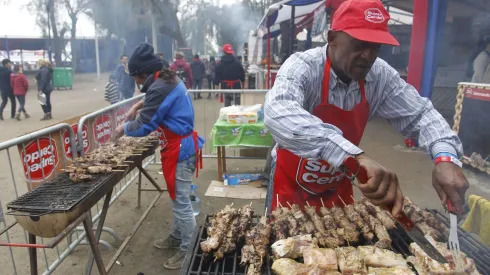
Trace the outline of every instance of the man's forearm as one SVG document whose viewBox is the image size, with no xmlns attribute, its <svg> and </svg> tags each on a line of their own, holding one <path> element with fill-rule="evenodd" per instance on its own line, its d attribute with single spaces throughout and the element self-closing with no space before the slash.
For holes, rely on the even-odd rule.
<svg viewBox="0 0 490 275">
<path fill-rule="evenodd" d="M 142 100 L 134 104 L 132 108 L 136 109 L 134 110 L 139 110 L 143 108 L 144 104 L 144 100 Z"/>
</svg>

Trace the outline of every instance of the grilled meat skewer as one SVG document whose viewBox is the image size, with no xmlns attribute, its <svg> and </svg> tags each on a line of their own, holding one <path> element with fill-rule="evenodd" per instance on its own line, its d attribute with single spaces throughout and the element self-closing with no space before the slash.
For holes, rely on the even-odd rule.
<svg viewBox="0 0 490 275">
<path fill-rule="evenodd" d="M 360 202 L 356 202 L 354 205 L 354 208 L 360 215 L 371 230 L 371 231 L 375 233 L 378 239 L 377 243 L 374 245 L 380 248 L 384 248 L 387 249 L 391 247 L 391 243 L 392 241 L 386 229 L 381 222 L 381 221 L 369 213 L 366 205 Z"/>
<path fill-rule="evenodd" d="M 326 229 L 323 222 L 322 218 L 318 215 L 316 211 L 316 207 L 312 206 L 305 206 L 305 211 L 313 223 L 316 229 L 315 237 L 317 237 L 319 243 L 322 247 L 333 248 L 341 246 L 343 244 L 343 240 L 341 241 L 337 234 L 335 230 L 333 230 L 333 234 L 330 234 Z"/>
</svg>

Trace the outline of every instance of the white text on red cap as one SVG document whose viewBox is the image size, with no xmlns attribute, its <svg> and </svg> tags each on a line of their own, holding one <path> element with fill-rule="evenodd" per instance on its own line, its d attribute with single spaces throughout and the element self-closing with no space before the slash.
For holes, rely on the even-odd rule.
<svg viewBox="0 0 490 275">
<path fill-rule="evenodd" d="M 382 23 L 386 20 L 385 19 L 381 11 L 377 8 L 370 8 L 366 10 L 365 11 L 365 20 L 366 20 L 373 23 Z"/>
</svg>

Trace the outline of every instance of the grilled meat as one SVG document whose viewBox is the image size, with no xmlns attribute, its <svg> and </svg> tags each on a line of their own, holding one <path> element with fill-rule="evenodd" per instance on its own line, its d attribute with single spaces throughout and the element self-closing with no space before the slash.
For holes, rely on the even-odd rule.
<svg viewBox="0 0 490 275">
<path fill-rule="evenodd" d="M 301 234 L 313 234 L 317 231 L 315 231 L 315 226 L 312 221 L 307 218 L 301 209 L 298 204 L 293 204 L 291 207 L 291 211 L 293 214 L 293 216 L 298 223 L 299 225 L 299 230 Z"/>
<path fill-rule="evenodd" d="M 391 275 L 395 274 L 400 275 L 415 275 L 415 273 L 408 267 L 404 267 L 396 266 L 398 267 L 387 268 L 383 268 L 369 267 L 368 270 L 368 274 L 373 275 Z"/>
<path fill-rule="evenodd" d="M 274 239 L 275 241 L 283 239 L 286 239 L 288 236 L 289 228 L 289 224 L 287 218 L 287 214 L 282 210 L 283 208 L 278 207 L 273 211 L 271 212 L 271 216 L 274 220 L 275 221 L 271 224 L 273 231 Z"/>
<path fill-rule="evenodd" d="M 359 242 L 359 233 L 356 229 L 355 225 L 352 224 L 347 218 L 344 212 L 341 208 L 335 206 L 331 208 L 332 216 L 333 216 L 338 228 L 342 229 L 337 231 L 339 235 L 343 236 L 345 240 L 349 243 L 355 243 Z"/>
<path fill-rule="evenodd" d="M 353 247 L 343 247 L 339 248 L 336 248 L 336 251 L 339 268 L 342 274 L 367 274 L 367 269 L 363 257 L 359 250 Z"/>
<path fill-rule="evenodd" d="M 247 272 L 250 275 L 261 274 L 261 270 L 264 258 L 267 254 L 267 249 L 271 233 L 271 226 L 267 223 L 267 219 L 264 215 L 258 224 L 246 233 L 245 237 L 245 241 L 246 245 L 242 249 L 242 259 L 241 264 L 249 264 Z"/>
<path fill-rule="evenodd" d="M 315 236 L 318 240 L 321 247 L 333 248 L 341 246 L 343 243 L 343 238 L 339 238 L 338 234 L 336 233 L 335 229 L 331 230 L 326 230 L 323 219 L 318 215 L 316 211 L 316 207 L 312 206 L 306 206 L 305 208 L 307 216 L 310 218 L 314 225 L 316 230 Z"/>
<path fill-rule="evenodd" d="M 228 231 L 231 221 L 238 215 L 238 211 L 229 205 L 228 205 L 216 214 L 214 219 L 212 220 L 211 225 L 208 229 L 208 237 L 205 241 L 201 242 L 200 246 L 204 253 L 210 253 L 215 250 L 220 246 Z"/>
<path fill-rule="evenodd" d="M 295 236 L 282 240 L 275 242 L 271 247 L 273 256 L 277 259 L 282 258 L 287 258 L 294 259 L 299 258 L 303 256 L 303 250 L 311 248 L 318 248 L 317 241 L 311 234 L 307 235 L 301 235 Z"/>
<path fill-rule="evenodd" d="M 225 254 L 232 252 L 236 249 L 237 238 L 238 236 L 239 217 L 237 216 L 235 217 L 234 217 L 229 227 L 225 237 L 222 242 L 218 249 L 214 254 L 215 259 L 218 260 L 223 259 Z"/>
<path fill-rule="evenodd" d="M 371 231 L 375 233 L 378 240 L 376 246 L 382 248 L 386 248 L 386 249 L 391 247 L 391 243 L 392 241 L 386 229 L 381 222 L 381 221 L 374 216 L 370 214 L 366 205 L 360 202 L 356 202 L 354 205 L 355 211 L 357 211 L 360 215 L 366 224 L 367 224 Z"/>
<path fill-rule="evenodd" d="M 407 266 L 406 262 L 402 255 L 386 249 L 381 249 L 377 247 L 373 246 L 359 246 L 358 249 L 362 255 L 364 259 L 366 266 L 377 267 L 382 267 L 387 268 L 400 266 L 404 267 Z"/>
<path fill-rule="evenodd" d="M 363 235 L 368 241 L 372 241 L 374 237 L 374 235 L 369 227 L 367 223 L 365 223 L 359 213 L 355 210 L 354 205 L 350 204 L 352 205 L 347 205 L 344 207 L 344 211 L 346 215 L 351 222 L 356 225 L 356 227 L 360 230 Z"/>
<path fill-rule="evenodd" d="M 411 211 L 415 211 L 423 220 L 425 222 L 431 227 L 435 229 L 439 232 L 440 237 L 435 239 L 441 241 L 446 240 L 449 235 L 449 229 L 441 222 L 431 213 L 427 211 L 422 209 L 411 201 L 409 198 L 405 198 L 404 202 L 404 207 L 406 204 L 407 208 L 409 208 L 414 209 Z"/>
<path fill-rule="evenodd" d="M 319 266 L 310 266 L 303 264 L 297 262 L 291 259 L 284 258 L 282 259 L 275 260 L 272 266 L 272 270 L 278 275 L 343 275 L 337 271 L 325 269 Z"/>
<path fill-rule="evenodd" d="M 462 261 L 464 266 L 462 271 L 455 270 L 455 266 L 454 261 L 452 255 L 450 251 L 447 247 L 447 244 L 443 243 L 437 242 L 432 238 L 430 236 L 426 236 L 427 238 L 436 248 L 448 261 L 450 263 L 442 264 L 432 259 L 415 243 L 410 243 L 410 250 L 416 259 L 411 258 L 406 260 L 411 262 L 415 262 L 414 265 L 422 269 L 421 273 L 426 272 L 426 274 L 440 274 L 449 275 L 478 274 L 476 267 L 473 260 L 469 258 L 462 252 Z"/>
<path fill-rule="evenodd" d="M 293 215 L 292 211 L 290 209 L 283 207 L 281 207 L 281 208 L 289 225 L 289 236 L 294 236 L 299 234 L 299 230 L 297 221 L 296 220 Z"/>
<path fill-rule="evenodd" d="M 305 265 L 314 266 L 318 266 L 321 268 L 328 270 L 338 270 L 338 266 L 337 257 L 336 253 L 334 249 L 316 248 L 308 248 L 303 251 L 303 257 Z"/>
<path fill-rule="evenodd" d="M 375 217 L 380 220 L 387 230 L 390 230 L 395 228 L 396 226 L 395 222 L 390 213 L 386 210 L 374 205 L 368 200 L 364 198 L 359 202 L 366 206 L 368 212 Z"/>
</svg>

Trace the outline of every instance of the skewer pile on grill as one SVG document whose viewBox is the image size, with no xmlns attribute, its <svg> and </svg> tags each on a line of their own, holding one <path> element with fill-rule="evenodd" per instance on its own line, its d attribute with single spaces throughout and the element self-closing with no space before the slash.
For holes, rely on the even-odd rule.
<svg viewBox="0 0 490 275">
<path fill-rule="evenodd" d="M 154 135 L 150 135 L 143 138 L 123 137 L 116 141 L 105 144 L 86 155 L 75 160 L 72 165 L 63 170 L 68 173 L 69 173 L 70 179 L 75 182 L 85 181 L 93 179 L 93 174 L 102 174 L 120 171 L 125 171 L 116 169 L 119 167 L 129 166 L 125 162 L 130 156 L 142 154 L 141 152 L 146 151 L 151 144 L 158 138 Z"/>
<path fill-rule="evenodd" d="M 289 209 L 278 203 L 279 207 L 272 211 L 274 240 L 276 241 L 299 235 L 311 234 L 317 239 L 320 247 L 333 248 L 349 245 L 359 244 L 362 236 L 367 243 L 375 243 L 376 247 L 385 248 L 390 248 L 392 242 L 387 230 L 395 229 L 395 224 L 389 213 L 371 204 L 366 200 L 362 200 L 350 205 L 344 205 L 344 209 L 335 205 L 331 208 L 321 207 L 319 214 L 315 207 L 309 205 L 305 207 L 306 216 L 302 211 L 298 205 L 291 205 Z"/>
<path fill-rule="evenodd" d="M 247 205 L 238 210 L 228 206 L 216 214 L 208 230 L 208 239 L 199 244 L 205 254 L 213 254 L 215 261 L 223 258 L 225 254 L 234 252 L 240 245 L 241 240 L 245 239 L 245 243 L 241 251 L 241 264 L 248 264 L 247 275 L 261 274 L 263 264 L 269 255 L 275 260 L 272 269 L 277 274 L 305 275 L 322 274 L 371 274 L 375 275 L 396 274 L 415 274 L 408 264 L 416 267 L 419 274 L 429 275 L 450 274 L 464 274 L 477 275 L 474 261 L 463 255 L 464 270 L 456 271 L 451 252 L 447 248 L 446 244 L 438 241 L 447 241 L 448 229 L 432 213 L 421 209 L 406 197 L 403 210 L 449 262 L 449 264 L 441 264 L 430 258 L 413 242 L 410 246 L 411 253 L 415 256 L 406 259 L 401 255 L 392 251 L 392 241 L 388 232 L 397 228 L 395 220 L 389 212 L 363 199 L 350 205 L 317 208 L 308 204 L 304 209 L 295 204 L 285 207 L 278 201 L 278 207 L 271 213 L 270 224 L 264 215 L 255 227 L 249 229 L 252 217 L 251 205 Z"/>
</svg>

